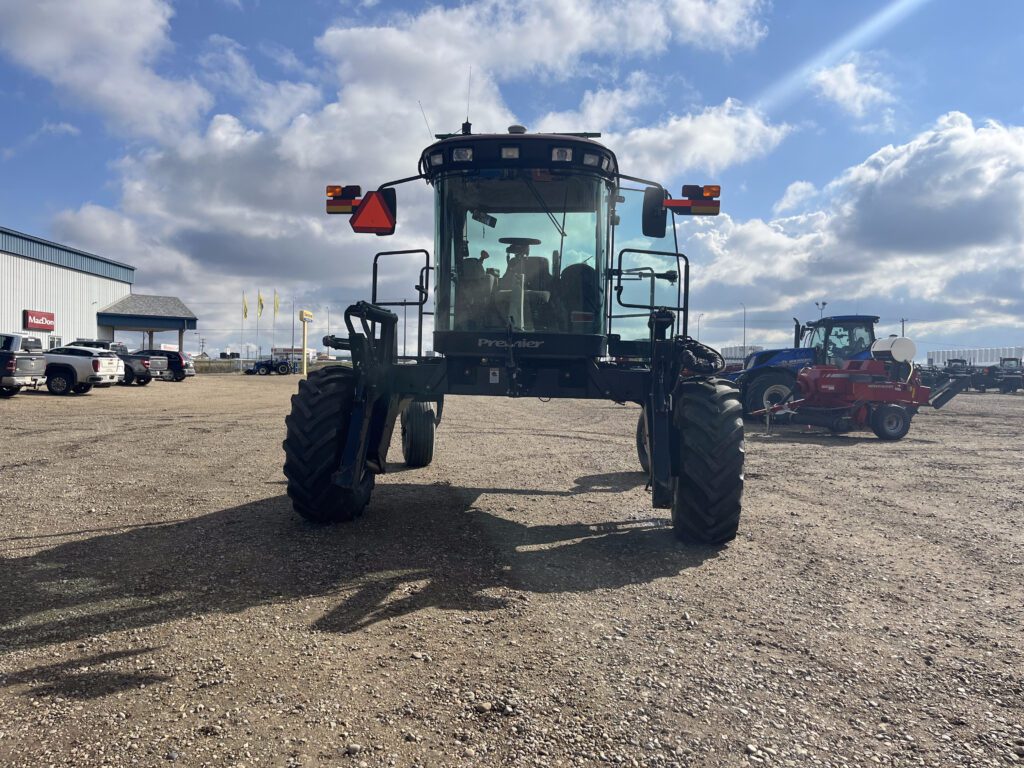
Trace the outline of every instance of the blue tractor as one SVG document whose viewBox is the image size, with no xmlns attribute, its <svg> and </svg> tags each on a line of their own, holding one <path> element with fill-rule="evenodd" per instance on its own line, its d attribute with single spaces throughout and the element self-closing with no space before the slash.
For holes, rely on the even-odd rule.
<svg viewBox="0 0 1024 768">
<path fill-rule="evenodd" d="M 741 391 L 741 401 L 747 414 L 776 404 L 788 398 L 795 387 L 797 374 L 802 368 L 814 365 L 838 365 L 847 360 L 870 359 L 870 347 L 875 340 L 875 325 L 880 317 L 863 315 L 840 315 L 803 323 L 794 318 L 794 348 L 765 350 L 753 353 L 746 357 L 743 370 L 725 375 L 736 381 Z"/>
</svg>

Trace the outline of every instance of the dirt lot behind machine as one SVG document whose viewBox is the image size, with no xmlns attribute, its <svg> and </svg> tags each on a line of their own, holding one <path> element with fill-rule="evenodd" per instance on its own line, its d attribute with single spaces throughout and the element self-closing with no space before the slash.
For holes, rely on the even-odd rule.
<svg viewBox="0 0 1024 768">
<path fill-rule="evenodd" d="M 893 445 L 862 434 L 838 437 L 783 428 L 770 437 L 748 429 L 744 523 L 735 542 L 720 550 L 680 546 L 650 502 L 633 448 L 638 408 L 596 403 L 447 399 L 433 466 L 382 475 L 366 516 L 354 524 L 317 528 L 295 517 L 283 492 L 280 448 L 294 377 L 199 376 L 193 381 L 59 398 L 26 392 L 3 405 L 0 447 L 0 765 L 168 765 L 650 765 L 1005 765 L 1024 760 L 1024 449 L 1020 440 L 1024 395 L 961 395 L 942 412 L 921 414 L 908 438 Z"/>
</svg>

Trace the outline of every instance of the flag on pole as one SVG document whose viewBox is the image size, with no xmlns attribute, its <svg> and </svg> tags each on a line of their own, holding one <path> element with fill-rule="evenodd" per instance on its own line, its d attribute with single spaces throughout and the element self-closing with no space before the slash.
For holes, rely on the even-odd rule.
<svg viewBox="0 0 1024 768">
<path fill-rule="evenodd" d="M 262 296 L 260 291 L 258 289 L 257 302 L 257 318 L 261 317 L 264 308 L 264 304 Z"/>
<path fill-rule="evenodd" d="M 275 288 L 274 290 L 273 303 L 273 307 L 274 317 L 275 323 L 279 312 L 280 305 L 280 301 L 279 296 Z"/>
<path fill-rule="evenodd" d="M 243 304 L 242 308 L 243 312 L 243 319 L 247 319 L 248 315 L 248 304 L 243 291 Z"/>
</svg>

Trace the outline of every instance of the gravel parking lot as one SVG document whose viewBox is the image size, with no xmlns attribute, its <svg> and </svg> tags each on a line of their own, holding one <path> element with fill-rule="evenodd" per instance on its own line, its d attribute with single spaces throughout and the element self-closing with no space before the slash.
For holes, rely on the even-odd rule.
<svg viewBox="0 0 1024 768">
<path fill-rule="evenodd" d="M 24 393 L 0 405 L 0 764 L 15 766 L 440 766 L 444 765 L 845 766 L 1005 766 L 1024 761 L 1024 395 L 963 394 L 943 411 L 921 414 L 904 441 L 886 445 L 869 434 L 837 437 L 791 428 L 767 437 L 749 427 L 745 507 L 739 539 L 719 550 L 682 548 L 649 503 L 632 444 L 637 408 L 601 403 L 449 398 L 432 467 L 382 476 L 366 516 L 352 525 L 316 528 L 292 515 L 281 472 L 284 419 L 297 377 L 200 376 L 186 382 L 111 389 L 73 398 Z"/>
</svg>

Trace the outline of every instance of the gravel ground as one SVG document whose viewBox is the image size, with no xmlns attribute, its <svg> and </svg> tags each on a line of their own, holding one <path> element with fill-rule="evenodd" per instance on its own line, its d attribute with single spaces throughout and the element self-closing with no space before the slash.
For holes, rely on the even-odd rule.
<svg viewBox="0 0 1024 768">
<path fill-rule="evenodd" d="M 632 444 L 637 409 L 602 403 L 450 398 L 432 467 L 412 471 L 398 465 L 380 480 L 367 515 L 355 524 L 316 529 L 294 517 L 284 493 L 280 444 L 294 377 L 208 377 L 66 398 L 26 393 L 0 403 L 0 762 L 13 766 L 331 766 L 558 765 L 731 766 L 1000 766 L 1024 763 L 1024 395 L 966 394 L 940 412 L 919 415 L 907 440 L 887 445 L 868 435 L 833 437 L 791 428 L 767 437 L 749 428 L 745 507 L 739 539 L 721 550 L 685 548 L 675 543 L 662 512 L 651 510 Z"/>
</svg>

